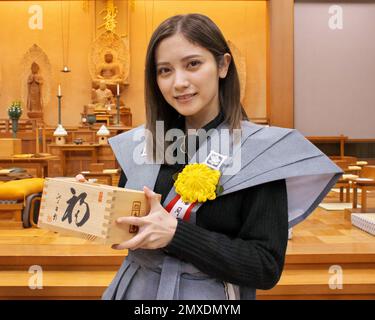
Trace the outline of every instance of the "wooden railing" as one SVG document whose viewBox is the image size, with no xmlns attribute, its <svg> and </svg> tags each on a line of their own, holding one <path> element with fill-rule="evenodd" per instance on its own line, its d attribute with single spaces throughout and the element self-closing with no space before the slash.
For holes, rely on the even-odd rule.
<svg viewBox="0 0 375 320">
<path fill-rule="evenodd" d="M 341 136 L 315 136 L 305 137 L 313 143 L 339 143 L 340 145 L 340 155 L 342 158 L 345 154 L 345 143 L 348 139 L 348 137 L 343 135 L 339 135 Z"/>
<path fill-rule="evenodd" d="M 21 131 L 33 131 L 37 128 L 37 124 L 35 120 L 25 119 L 20 119 L 18 122 L 18 130 Z M 0 119 L 0 132 L 3 133 L 12 133 L 12 121 L 9 119 Z"/>
</svg>

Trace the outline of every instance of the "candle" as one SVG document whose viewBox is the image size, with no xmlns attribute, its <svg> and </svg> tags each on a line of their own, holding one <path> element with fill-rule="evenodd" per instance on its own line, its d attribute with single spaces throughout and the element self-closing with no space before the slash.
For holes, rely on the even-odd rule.
<svg viewBox="0 0 375 320">
<path fill-rule="evenodd" d="M 34 153 L 38 154 L 40 152 L 39 141 L 39 127 L 37 127 L 36 130 L 36 152 Z"/>
<path fill-rule="evenodd" d="M 117 95 L 119 96 L 120 95 L 119 84 L 117 84 Z"/>
<path fill-rule="evenodd" d="M 58 88 L 58 96 L 61 96 L 61 86 L 59 83 Z"/>
</svg>

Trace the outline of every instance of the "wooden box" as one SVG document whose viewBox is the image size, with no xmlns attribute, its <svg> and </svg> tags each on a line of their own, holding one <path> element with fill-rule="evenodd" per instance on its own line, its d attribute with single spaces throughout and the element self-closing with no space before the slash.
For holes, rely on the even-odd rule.
<svg viewBox="0 0 375 320">
<path fill-rule="evenodd" d="M 20 139 L 7 138 L 4 138 L 0 139 L 0 157 L 10 157 L 14 154 L 18 154 L 22 153 L 22 140 Z"/>
<path fill-rule="evenodd" d="M 57 231 L 65 235 L 76 236 L 104 244 L 116 244 L 131 238 L 137 233 L 138 227 L 130 225 L 126 228 L 120 228 L 115 224 L 115 220 L 119 217 L 124 216 L 145 216 L 149 211 L 148 203 L 144 192 L 133 190 L 90 183 L 80 183 L 70 178 L 47 178 L 44 185 L 39 216 L 38 227 L 53 231 Z"/>
</svg>

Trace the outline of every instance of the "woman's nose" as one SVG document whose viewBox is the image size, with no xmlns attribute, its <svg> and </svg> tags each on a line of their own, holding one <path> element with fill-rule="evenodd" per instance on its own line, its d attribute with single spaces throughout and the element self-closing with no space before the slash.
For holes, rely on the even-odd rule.
<svg viewBox="0 0 375 320">
<path fill-rule="evenodd" d="M 186 73 L 181 71 L 176 71 L 174 81 L 174 87 L 177 91 L 183 89 L 187 88 L 189 86 L 189 82 Z"/>
</svg>

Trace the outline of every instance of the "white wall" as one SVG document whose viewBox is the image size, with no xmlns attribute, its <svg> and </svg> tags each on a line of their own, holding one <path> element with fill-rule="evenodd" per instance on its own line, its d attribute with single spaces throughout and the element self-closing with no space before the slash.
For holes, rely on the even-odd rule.
<svg viewBox="0 0 375 320">
<path fill-rule="evenodd" d="M 295 127 L 307 136 L 324 136 L 345 134 L 351 138 L 375 138 L 375 1 L 308 1 L 296 0 L 295 7 Z M 338 5 L 342 10 L 342 29 L 332 30 L 329 26 L 329 19 L 335 19 L 339 13 L 336 9 L 329 13 L 329 8 L 334 5 Z M 330 20 L 335 25 L 340 25 L 337 20 Z"/>
</svg>

